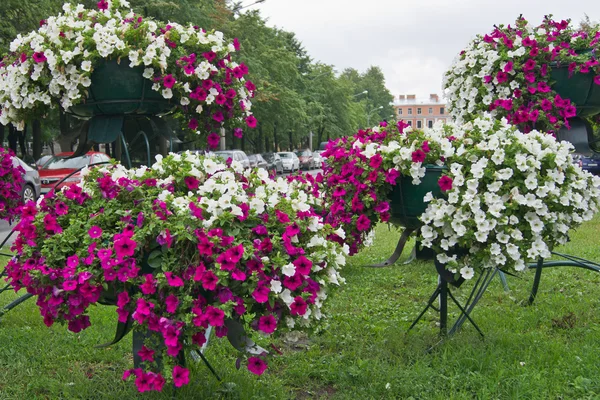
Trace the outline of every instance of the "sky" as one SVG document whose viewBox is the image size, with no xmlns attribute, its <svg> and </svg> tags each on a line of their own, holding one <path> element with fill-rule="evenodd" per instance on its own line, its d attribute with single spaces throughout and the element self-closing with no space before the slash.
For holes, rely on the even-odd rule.
<svg viewBox="0 0 600 400">
<path fill-rule="evenodd" d="M 400 94 L 415 94 L 419 97 L 427 97 L 433 93 L 442 94 L 441 86 L 443 74 L 450 66 L 454 58 L 476 34 L 490 33 L 495 25 L 513 23 L 521 13 L 531 24 L 538 25 L 542 22 L 544 15 L 551 14 L 558 20 L 570 18 L 577 25 L 587 15 L 593 21 L 600 21 L 600 2 L 595 0 L 375 0 L 268 0 L 247 9 L 259 9 L 269 26 L 275 26 L 294 33 L 314 60 L 333 65 L 339 71 L 351 67 L 363 72 L 373 65 L 379 66 L 385 75 L 386 85 L 395 98 Z M 249 4 L 256 0 L 246 0 L 243 4 Z"/>
</svg>

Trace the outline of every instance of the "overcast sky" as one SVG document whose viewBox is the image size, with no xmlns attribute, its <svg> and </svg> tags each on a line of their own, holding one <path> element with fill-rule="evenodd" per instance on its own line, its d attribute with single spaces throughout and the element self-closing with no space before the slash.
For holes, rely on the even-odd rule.
<svg viewBox="0 0 600 400">
<path fill-rule="evenodd" d="M 441 83 L 443 74 L 450 65 L 453 59 L 476 34 L 490 32 L 495 24 L 512 24 L 520 13 L 534 25 L 539 25 L 546 14 L 553 14 L 557 20 L 570 18 L 578 24 L 587 14 L 592 21 L 600 21 L 600 1 L 593 0 L 366 0 L 267 0 L 263 3 L 249 7 L 259 9 L 263 17 L 268 19 L 268 25 L 294 32 L 314 60 L 334 65 L 338 71 L 351 67 L 363 72 L 371 65 L 380 65 L 385 75 L 386 85 L 394 96 L 410 93 L 425 98 L 431 93 L 441 93 Z M 249 4 L 256 0 L 246 0 L 243 4 Z"/>
</svg>

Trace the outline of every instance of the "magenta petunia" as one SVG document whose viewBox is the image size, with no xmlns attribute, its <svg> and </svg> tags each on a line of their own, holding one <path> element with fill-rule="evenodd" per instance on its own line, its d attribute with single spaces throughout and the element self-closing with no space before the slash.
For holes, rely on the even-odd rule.
<svg viewBox="0 0 600 400">
<path fill-rule="evenodd" d="M 197 129 L 199 125 L 198 120 L 194 118 L 191 118 L 188 124 L 188 128 L 192 130 L 197 130 Z"/>
<path fill-rule="evenodd" d="M 256 357 L 250 357 L 248 360 L 248 370 L 254 374 L 258 375 L 262 375 L 267 368 L 267 364 L 266 363 L 263 359 Z"/>
<path fill-rule="evenodd" d="M 37 63 L 42 63 L 46 61 L 47 61 L 47 59 L 43 51 L 41 52 L 34 52 L 32 56 L 33 60 Z"/>
<path fill-rule="evenodd" d="M 305 314 L 307 310 L 307 303 L 302 297 L 298 296 L 296 297 L 295 297 L 293 302 L 290 306 L 290 311 L 291 315 L 295 316 L 300 315 L 300 316 Z"/>
<path fill-rule="evenodd" d="M 155 351 L 148 348 L 144 345 L 143 345 L 141 350 L 139 350 L 137 354 L 139 355 L 142 361 L 145 361 L 154 362 L 154 358 L 153 357 L 155 353 Z"/>
<path fill-rule="evenodd" d="M 218 147 L 220 142 L 220 136 L 216 133 L 212 132 L 214 133 L 210 133 L 207 137 L 207 143 L 210 148 L 214 148 L 213 149 Z"/>
<path fill-rule="evenodd" d="M 175 366 L 174 366 L 172 374 L 173 382 L 176 387 L 180 387 L 188 384 L 189 382 L 189 370 L 185 368 L 178 365 L 177 365 Z"/>
<path fill-rule="evenodd" d="M 246 122 L 247 126 L 251 128 L 255 128 L 257 126 L 257 122 L 256 118 L 252 115 L 246 117 Z"/>
<path fill-rule="evenodd" d="M 369 218 L 364 214 L 363 214 L 357 219 L 356 226 L 359 231 L 365 231 L 369 229 L 371 224 Z"/>
<path fill-rule="evenodd" d="M 267 316 L 262 316 L 259 318 L 258 325 L 258 329 L 263 332 L 267 334 L 271 334 L 272 333 L 276 330 L 277 326 L 277 321 L 273 315 L 265 315 Z"/>
<path fill-rule="evenodd" d="M 209 306 L 206 307 L 205 313 L 209 324 L 212 326 L 216 327 L 223 326 L 225 314 L 224 314 L 223 310 L 220 309 L 215 307 Z"/>
<path fill-rule="evenodd" d="M 101 0 L 97 2 L 97 5 L 98 9 L 103 10 L 101 11 L 107 10 L 109 5 L 107 1 L 105 0 Z"/>
<path fill-rule="evenodd" d="M 165 303 L 167 312 L 171 313 L 175 313 L 179 304 L 179 298 L 174 295 L 170 295 L 165 299 Z"/>
<path fill-rule="evenodd" d="M 169 272 L 165 272 L 165 276 L 170 287 L 180 287 L 184 286 L 184 282 L 180 277 L 173 274 L 172 272 L 168 271 Z"/>
<path fill-rule="evenodd" d="M 88 231 L 88 235 L 93 239 L 99 238 L 102 235 L 103 231 L 99 226 L 93 225 Z"/>
<path fill-rule="evenodd" d="M 416 149 L 412 154 L 412 161 L 415 163 L 421 162 L 421 163 L 425 161 L 426 157 L 426 153 L 420 149 Z"/>
<path fill-rule="evenodd" d="M 233 132 L 234 136 L 241 139 L 243 136 L 243 130 L 240 128 L 234 128 Z"/>
<path fill-rule="evenodd" d="M 174 84 L 175 86 L 176 81 L 172 74 L 169 74 L 163 77 L 163 85 L 167 88 L 173 88 Z"/>
<path fill-rule="evenodd" d="M 447 191 L 452 189 L 453 179 L 448 176 L 444 175 L 438 180 L 438 184 L 441 190 L 443 191 Z"/>
</svg>

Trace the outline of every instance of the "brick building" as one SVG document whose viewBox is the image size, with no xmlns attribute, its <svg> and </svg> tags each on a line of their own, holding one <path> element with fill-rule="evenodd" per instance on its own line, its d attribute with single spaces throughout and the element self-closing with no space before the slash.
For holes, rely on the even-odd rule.
<svg viewBox="0 0 600 400">
<path fill-rule="evenodd" d="M 406 121 L 411 126 L 418 129 L 428 127 L 432 127 L 435 122 L 442 120 L 444 123 L 450 119 L 444 102 L 442 102 L 437 94 L 430 94 L 429 99 L 419 99 L 412 93 L 407 95 L 400 95 L 394 101 L 394 111 L 397 119 Z"/>
</svg>

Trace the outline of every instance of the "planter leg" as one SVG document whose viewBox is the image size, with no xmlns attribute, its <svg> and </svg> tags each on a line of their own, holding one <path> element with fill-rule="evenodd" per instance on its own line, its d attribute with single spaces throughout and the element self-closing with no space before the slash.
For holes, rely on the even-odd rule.
<svg viewBox="0 0 600 400">
<path fill-rule="evenodd" d="M 447 334 L 448 308 L 448 295 L 449 291 L 448 288 L 448 284 L 445 280 L 440 278 L 439 286 L 440 288 L 439 300 L 440 322 L 440 336 L 446 336 Z"/>
<path fill-rule="evenodd" d="M 28 293 L 24 295 L 13 301 L 7 305 L 1 310 L 0 311 L 0 316 L 2 316 L 7 312 L 19 305 L 33 296 L 32 294 Z"/>
<path fill-rule="evenodd" d="M 433 306 L 433 304 L 440 294 L 440 286 L 439 283 L 436 289 L 433 293 L 428 302 L 426 307 L 425 308 L 413 322 L 409 328 L 408 328 L 407 332 L 411 330 L 420 320 L 429 308 L 433 308 L 434 310 L 439 311 L 438 309 Z"/>
<path fill-rule="evenodd" d="M 395 250 L 393 254 L 385 261 L 377 264 L 367 265 L 367 267 L 376 268 L 386 267 L 391 265 L 395 263 L 398 259 L 402 253 L 408 239 L 411 234 L 415 229 L 413 228 L 406 228 L 402 234 L 398 242 Z"/>
<path fill-rule="evenodd" d="M 539 257 L 538 261 L 532 289 L 530 296 L 528 300 L 528 305 L 532 305 L 536 297 L 538 290 L 542 272 L 543 266 L 543 259 Z"/>
</svg>

